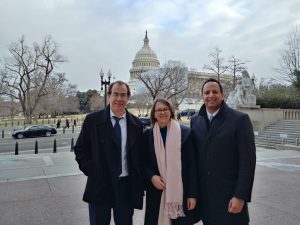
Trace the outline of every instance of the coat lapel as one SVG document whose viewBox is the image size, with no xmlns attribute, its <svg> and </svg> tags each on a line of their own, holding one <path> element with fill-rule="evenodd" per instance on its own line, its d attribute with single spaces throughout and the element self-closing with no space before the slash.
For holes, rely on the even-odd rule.
<svg viewBox="0 0 300 225">
<path fill-rule="evenodd" d="M 132 117 L 132 115 L 126 110 L 127 128 L 127 141 L 128 149 L 132 149 L 131 148 L 135 141 L 139 132 L 140 127 L 135 121 Z"/>
<path fill-rule="evenodd" d="M 97 136 L 99 137 L 99 140 L 109 140 L 117 145 L 117 143 L 114 132 L 110 117 L 110 109 L 108 105 L 105 109 L 104 113 L 101 114 L 97 120 L 96 123 Z M 140 132 L 140 127 L 132 117 L 132 116 L 126 109 L 127 131 L 127 148 L 129 151 L 137 138 L 137 136 Z M 115 149 L 112 151 L 118 151 L 117 147 L 112 149 Z"/>
<path fill-rule="evenodd" d="M 224 116 L 223 114 L 219 114 L 220 112 L 218 114 L 214 119 L 210 126 L 211 126 L 209 130 L 209 132 L 207 138 L 208 140 L 211 137 L 216 135 L 221 127 L 224 121 Z"/>
<path fill-rule="evenodd" d="M 216 135 L 222 126 L 225 119 L 226 109 L 227 111 L 227 105 L 223 102 L 219 111 L 215 118 L 213 119 L 212 123 L 209 122 L 207 116 L 206 109 L 205 105 L 202 106 L 200 110 L 199 115 L 201 115 L 203 119 L 203 123 L 204 121 L 206 124 L 206 137 L 205 139 L 207 140 Z"/>
<path fill-rule="evenodd" d="M 96 127 L 98 140 L 110 140 L 116 144 L 117 144 L 112 124 L 110 118 L 110 109 L 108 105 L 105 109 L 103 114 L 101 114 L 96 122 Z M 116 150 L 118 149 L 116 148 L 115 148 Z"/>
</svg>

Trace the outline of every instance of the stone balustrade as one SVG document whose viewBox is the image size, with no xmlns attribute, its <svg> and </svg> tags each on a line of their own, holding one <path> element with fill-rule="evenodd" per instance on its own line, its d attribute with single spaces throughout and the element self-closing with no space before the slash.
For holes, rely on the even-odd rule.
<svg viewBox="0 0 300 225">
<path fill-rule="evenodd" d="M 279 120 L 300 120 L 300 109 L 275 109 L 269 108 L 253 109 L 241 108 L 237 110 L 244 112 L 248 114 L 252 122 L 255 131 L 256 130 L 260 130 L 272 123 Z"/>
<path fill-rule="evenodd" d="M 283 119 L 286 120 L 300 120 L 300 109 L 284 109 L 283 112 Z"/>
</svg>

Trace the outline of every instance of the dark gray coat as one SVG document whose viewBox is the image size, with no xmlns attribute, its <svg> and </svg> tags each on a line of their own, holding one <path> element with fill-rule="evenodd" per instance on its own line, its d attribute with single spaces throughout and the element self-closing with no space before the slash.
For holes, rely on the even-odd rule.
<svg viewBox="0 0 300 225">
<path fill-rule="evenodd" d="M 256 158 L 256 152 L 252 125 L 248 115 L 230 108 L 223 102 L 221 108 L 211 124 L 208 120 L 205 105 L 201 107 L 199 114 L 192 117 L 191 122 L 192 136 L 196 147 L 199 176 L 200 194 L 198 204 L 204 221 L 225 223 L 231 225 L 248 222 L 249 218 L 248 212 L 247 203 L 251 201 L 251 195 L 254 177 Z M 228 204 L 230 199 L 234 196 L 245 200 L 245 205 L 241 213 L 235 215 L 228 213 Z"/>
<path fill-rule="evenodd" d="M 144 133 L 145 144 L 144 148 L 145 154 L 145 159 L 144 172 L 146 187 L 146 200 L 145 225 L 156 225 L 158 220 L 161 196 L 162 191 L 159 190 L 154 187 L 151 181 L 152 175 L 160 175 L 158 168 L 154 147 L 153 128 L 147 129 Z M 190 128 L 181 125 L 181 156 L 182 168 L 183 192 L 183 200 L 184 208 L 186 209 L 187 198 L 197 198 L 197 172 L 195 162 L 195 151 L 191 136 L 191 132 Z M 187 215 L 190 213 L 185 210 L 185 214 Z"/>
<path fill-rule="evenodd" d="M 109 106 L 102 110 L 87 115 L 84 122 L 79 136 L 74 149 L 76 157 L 80 169 L 87 177 L 87 182 L 83 198 L 84 201 L 91 203 L 99 203 L 103 202 L 114 203 L 117 196 L 117 185 L 118 179 L 121 169 L 121 159 L 110 118 L 110 109 Z M 128 193 L 131 197 L 134 208 L 142 209 L 143 204 L 144 187 L 141 170 L 142 166 L 142 134 L 143 130 L 142 125 L 138 118 L 126 111 L 127 131 L 128 164 L 130 176 L 131 188 L 131 193 Z"/>
</svg>

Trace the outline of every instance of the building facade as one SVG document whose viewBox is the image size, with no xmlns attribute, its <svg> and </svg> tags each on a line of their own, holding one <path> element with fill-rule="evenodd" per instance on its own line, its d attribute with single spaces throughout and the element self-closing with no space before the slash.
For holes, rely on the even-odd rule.
<svg viewBox="0 0 300 225">
<path fill-rule="evenodd" d="M 133 95 L 135 95 L 137 91 L 137 86 L 138 76 L 143 73 L 151 70 L 155 70 L 160 68 L 160 63 L 155 52 L 154 52 L 149 45 L 149 40 L 148 35 L 146 30 L 143 47 L 137 52 L 133 61 L 132 62 L 132 67 L 129 72 L 130 72 L 130 79 L 128 83 L 129 86 Z M 201 87 L 204 81 L 209 78 L 213 78 L 217 79 L 217 74 L 211 73 L 192 71 L 187 72 L 188 85 L 188 89 L 186 97 L 186 102 L 190 103 L 191 102 L 199 102 L 201 99 Z M 224 86 L 230 86 L 231 80 L 230 82 L 231 77 L 227 75 L 221 75 L 220 80 Z"/>
<path fill-rule="evenodd" d="M 201 97 L 201 88 L 203 84 L 207 79 L 212 78 L 217 79 L 217 74 L 212 73 L 200 72 L 193 71 L 189 71 L 187 75 L 188 77 L 188 85 L 187 98 L 196 99 L 202 98 Z M 227 89 L 231 87 L 229 86 L 232 86 L 232 76 L 226 75 L 221 75 L 220 78 L 220 82 L 221 82 L 225 92 L 227 92 Z"/>
</svg>

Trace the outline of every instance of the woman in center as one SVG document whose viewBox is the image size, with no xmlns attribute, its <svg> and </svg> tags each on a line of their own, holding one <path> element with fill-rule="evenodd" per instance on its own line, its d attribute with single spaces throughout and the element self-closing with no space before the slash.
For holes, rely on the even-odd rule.
<svg viewBox="0 0 300 225">
<path fill-rule="evenodd" d="M 175 119 L 174 109 L 169 101 L 165 99 L 160 98 L 155 100 L 152 106 L 150 115 L 151 127 L 144 132 L 145 143 L 145 162 L 146 194 L 146 208 L 144 225 L 190 225 L 194 224 L 192 212 L 196 205 L 197 182 L 197 178 L 195 162 L 195 152 L 191 136 L 190 128 L 180 125 Z"/>
</svg>

